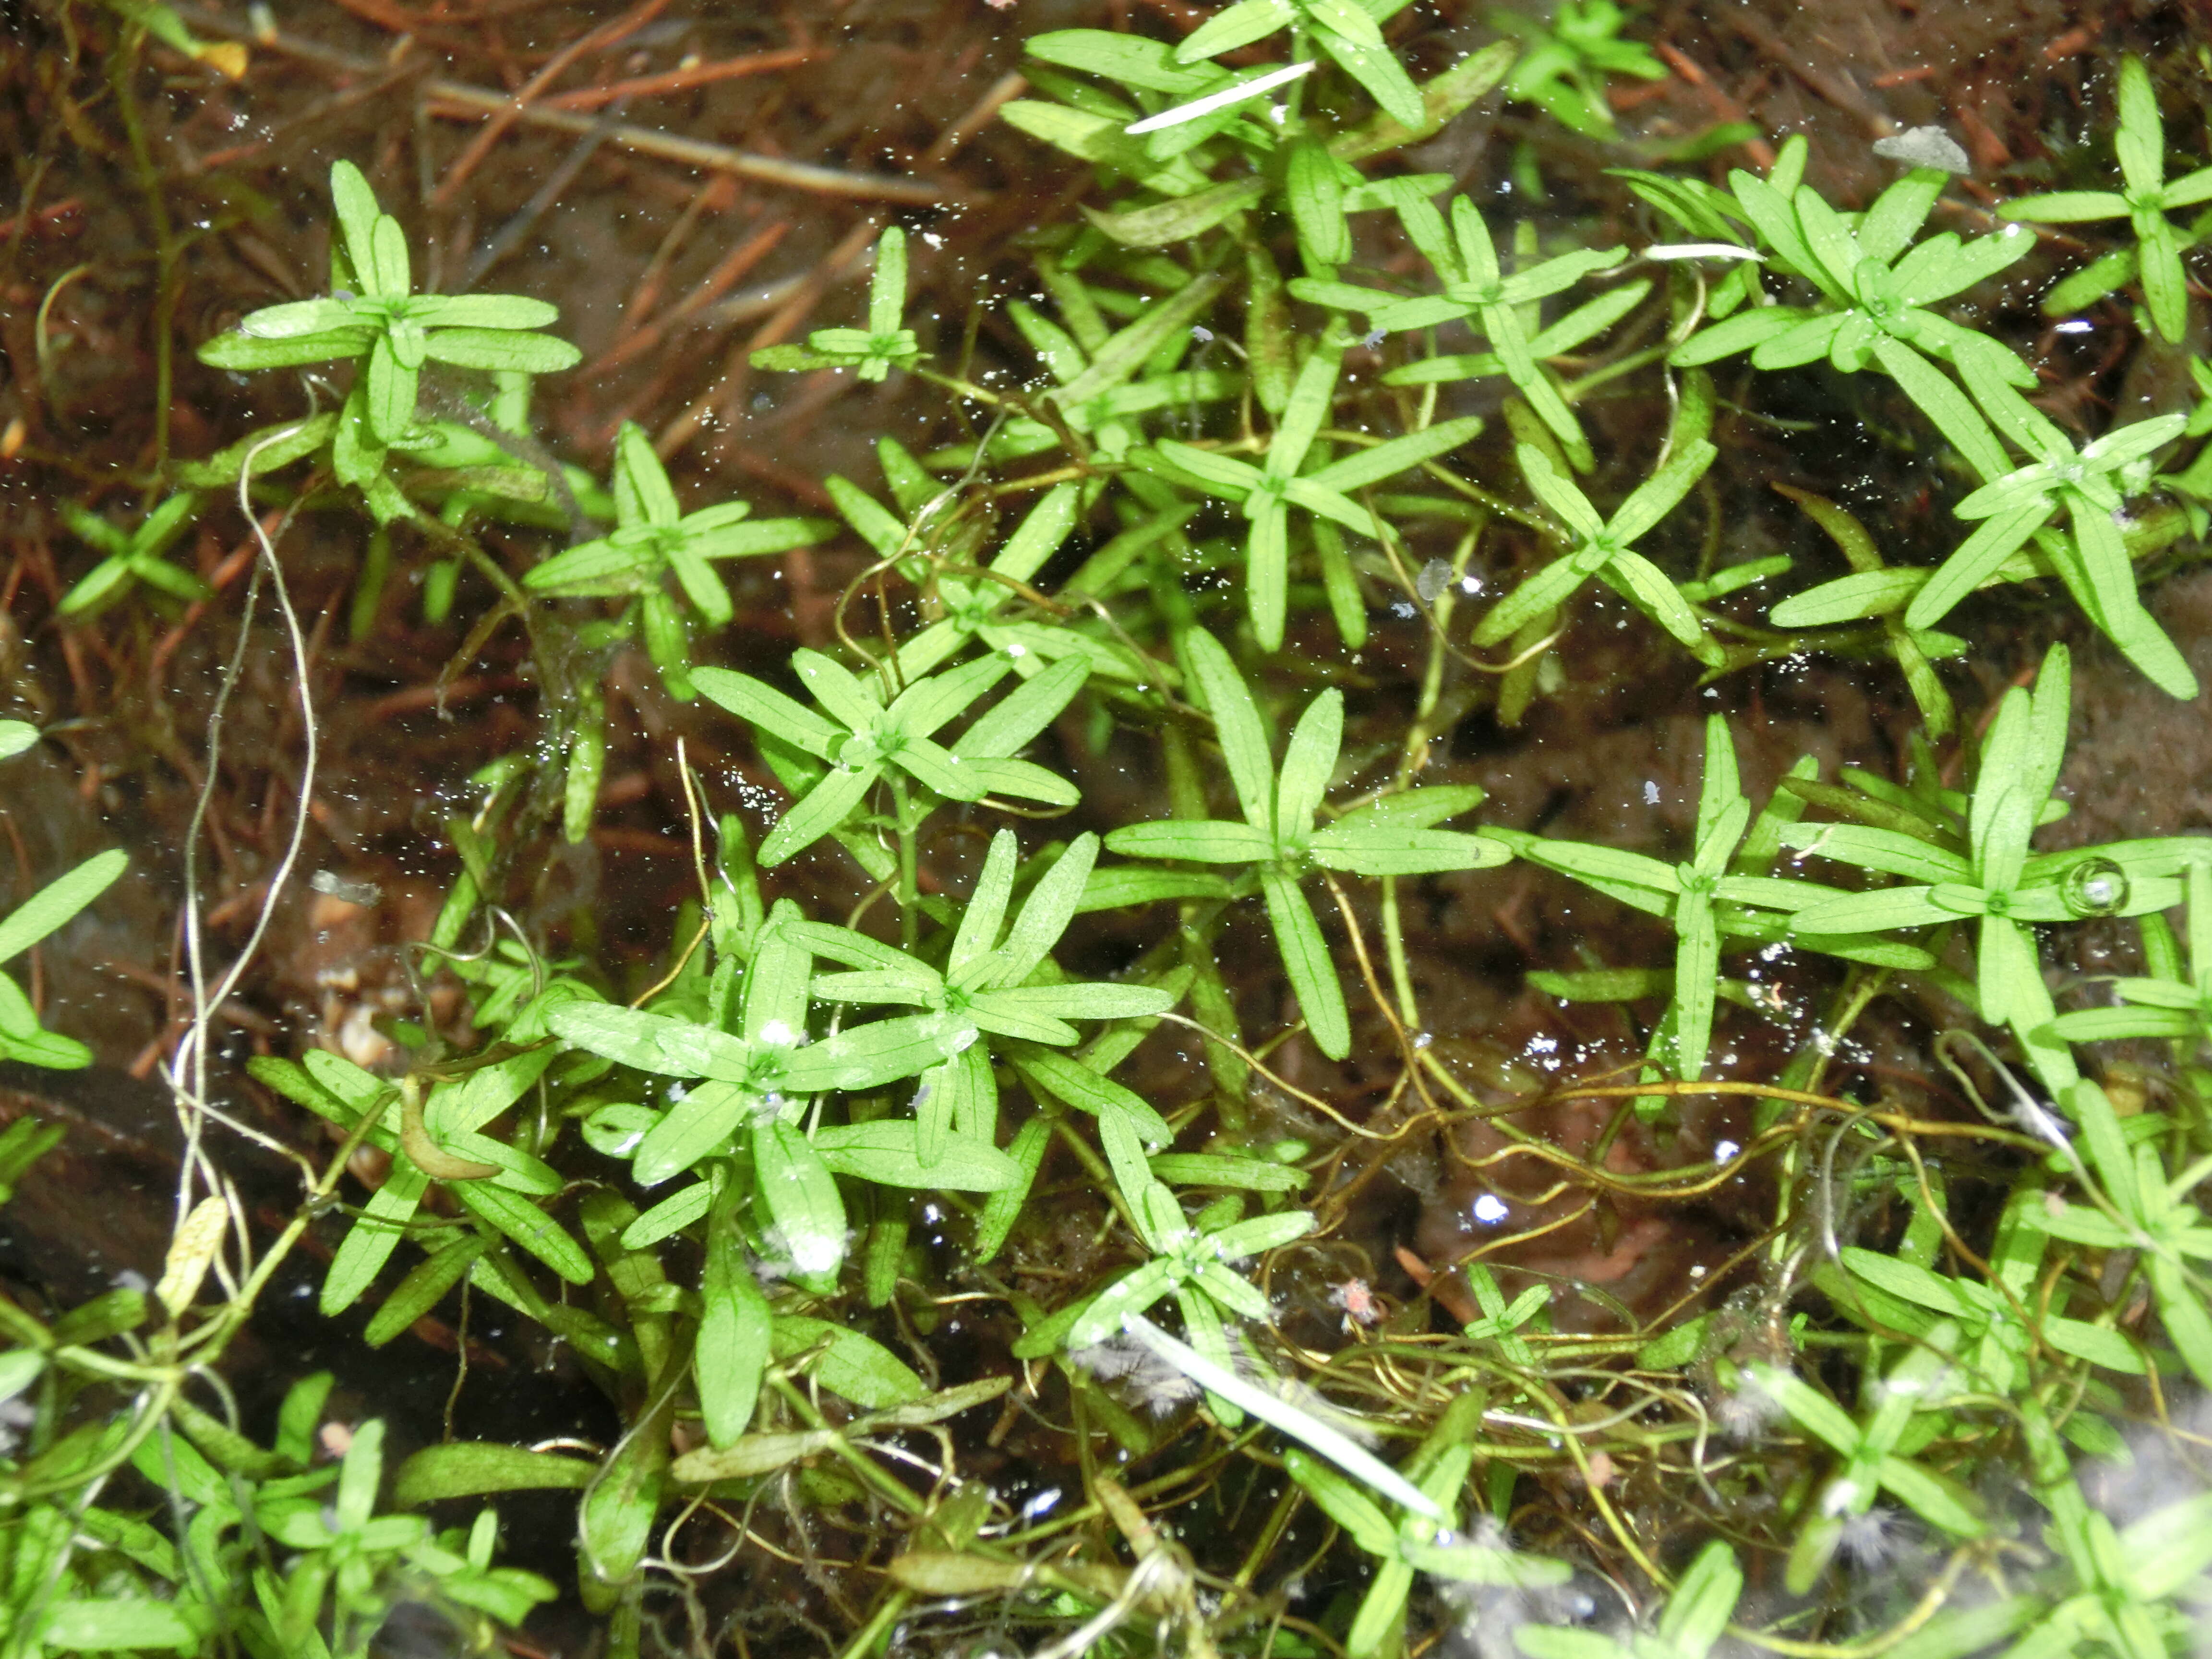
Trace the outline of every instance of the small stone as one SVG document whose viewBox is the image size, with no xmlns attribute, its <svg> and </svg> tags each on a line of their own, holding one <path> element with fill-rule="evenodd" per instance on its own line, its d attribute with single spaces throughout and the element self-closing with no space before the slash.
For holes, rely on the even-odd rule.
<svg viewBox="0 0 2212 1659">
<path fill-rule="evenodd" d="M 1885 159 L 1902 161 L 1917 167 L 1931 167 L 1958 174 L 1971 173 L 1972 165 L 1966 152 L 1940 127 L 1933 125 L 1917 127 L 1874 142 L 1873 153 Z"/>
</svg>

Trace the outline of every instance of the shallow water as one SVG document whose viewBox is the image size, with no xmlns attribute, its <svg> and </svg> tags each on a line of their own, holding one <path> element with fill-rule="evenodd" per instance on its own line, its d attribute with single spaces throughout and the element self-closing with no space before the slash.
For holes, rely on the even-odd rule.
<svg viewBox="0 0 2212 1659">
<path fill-rule="evenodd" d="M 547 386 L 538 409 L 544 441 L 562 458 L 602 469 L 622 419 L 660 435 L 687 501 L 742 493 L 761 514 L 823 510 L 825 471 L 878 488 L 877 436 L 923 447 L 964 435 L 927 386 L 752 374 L 744 348 L 848 319 L 860 303 L 856 232 L 884 204 L 720 178 L 602 142 L 544 213 L 517 219 L 579 144 L 572 133 L 520 125 L 456 179 L 474 124 L 447 119 L 434 80 L 510 90 L 611 8 L 328 7 L 292 18 L 237 85 L 160 62 L 131 82 L 159 177 L 138 178 L 112 102 L 51 9 L 32 4 L 5 58 L 7 137 L 32 220 L 0 255 L 1 424 L 23 422 L 0 472 L 13 632 L 3 665 L 22 714 L 58 726 L 36 765 L 8 775 L 21 892 L 104 839 L 131 849 L 137 873 L 40 959 L 49 1020 L 143 1078 L 175 1035 L 172 973 L 184 836 L 239 589 L 192 618 L 126 608 L 82 630 L 52 626 L 51 605 L 90 558 L 54 521 L 57 498 L 131 507 L 161 446 L 195 457 L 301 409 L 311 388 L 203 369 L 188 348 L 252 307 L 322 287 L 329 161 L 356 159 L 418 240 L 430 284 L 506 240 L 483 285 L 552 299 L 587 366 Z M 1891 174 L 1870 140 L 1929 120 L 1954 128 L 1976 161 L 1962 203 L 2088 173 L 2100 77 L 2124 44 L 2179 58 L 2189 15 L 2069 48 L 2071 8 L 1786 6 L 1672 8 L 1655 25 L 1706 82 L 1675 81 L 1622 115 L 1643 149 L 1614 154 L 1486 100 L 1415 158 L 1514 217 L 1516 146 L 1528 145 L 1553 192 L 1531 213 L 1544 236 L 1650 239 L 1654 222 L 1601 173 L 1738 108 L 1770 132 L 1813 136 L 1813 182 L 1833 201 L 1862 204 Z M 625 118 L 719 144 L 938 186 L 946 203 L 897 204 L 915 239 L 915 313 L 978 377 L 1030 372 L 1017 335 L 985 302 L 1031 293 L 1016 242 L 1085 196 L 1085 179 L 1019 135 L 978 117 L 1030 33 L 1079 24 L 1179 27 L 1182 6 L 858 3 L 761 16 L 668 11 L 592 67 L 603 82 L 745 52 L 813 49 L 809 62 L 623 106 Z M 509 627 L 456 665 L 460 629 L 422 621 L 416 562 L 355 640 L 347 614 L 364 527 L 341 511 L 307 514 L 285 540 L 286 570 L 313 627 L 322 770 L 305 866 L 379 890 L 373 906 L 293 892 L 223 1033 L 227 1060 L 321 1044 L 380 1060 L 369 1016 L 405 1004 L 405 954 L 456 867 L 440 830 L 477 764 L 534 738 L 543 714 L 524 640 Z M 1423 781 L 1480 783 L 1486 822 L 1682 857 L 1693 821 L 1705 714 L 1728 713 L 1754 799 L 1802 755 L 1897 776 L 1914 710 L 1887 664 L 1789 657 L 1702 688 L 1694 670 L 1611 599 L 1587 605 L 1559 655 L 1569 671 L 1516 725 L 1501 724 L 1480 680 L 1451 665 Z M 1565 1217 L 1565 1225 L 1492 1261 L 1598 1287 L 1561 1320 L 1591 1330 L 1746 1287 L 1753 1275 L 1723 1266 L 1760 1225 L 1759 1181 L 1686 1205 L 1604 1203 L 1495 1163 L 1496 1129 L 1424 1127 L 1348 1174 L 1335 1235 L 1284 1267 L 1285 1325 L 1314 1345 L 1337 1330 L 1351 1280 L 1395 1306 L 1492 1237 Z M 1646 1033 L 1631 1012 L 1561 1006 L 1526 988 L 1527 970 L 1665 960 L 1662 932 L 1531 866 L 1425 882 L 1405 906 L 1410 969 L 1440 1057 L 1487 1104 L 1632 1061 Z M 1769 483 L 1815 489 L 1860 514 L 1901 562 L 1939 552 L 1959 483 L 1921 465 L 1898 400 L 1820 368 L 1751 380 L 1723 365 L 1722 464 L 1670 552 L 1729 564 L 1784 551 L 1819 577 L 1843 568 L 1828 543 Z M 671 701 L 635 656 L 610 665 L 611 753 L 594 836 L 574 850 L 543 834 L 508 899 L 548 949 L 587 951 L 643 987 L 692 878 L 676 738 L 726 809 L 747 810 L 770 781 L 722 717 Z M 2077 644 L 2070 819 L 2045 845 L 2205 828 L 2203 706 L 2177 706 L 2044 604 L 1990 599 L 1973 617 L 1978 653 L 1949 682 L 1970 722 L 2060 634 Z M 234 949 L 283 841 L 301 732 L 274 627 L 254 631 L 216 776 L 210 887 L 219 942 Z M 2036 255 L 1960 309 L 2036 356 L 2053 416 L 2088 425 L 2168 404 L 2185 380 L 2035 316 L 2059 256 Z M 1344 687 L 1349 746 L 1396 742 L 1418 696 L 1430 630 L 1413 605 L 1376 609 L 1370 642 L 1349 659 L 1319 617 L 1293 631 L 1283 683 Z M 837 593 L 870 557 L 852 539 L 732 569 L 740 625 L 714 647 L 729 665 L 772 673 L 794 643 L 828 644 Z M 489 1367 L 464 1394 L 486 1431 L 514 1398 L 552 1431 L 605 1435 L 608 1413 L 572 1362 L 517 1332 L 477 1328 Z M 1364 1008 L 1345 1064 L 1294 1041 L 1275 1055 L 1280 1075 L 1374 1130 L 1406 1121 L 1387 1028 Z M 1874 1016 L 1830 1084 L 1935 1093 L 1926 1042 L 1956 1012 L 1931 994 Z M 1010 1494 L 1081 1483 L 1075 1436 L 1027 1409 L 963 1449 L 964 1470 Z M 1802 1040 L 1820 976 L 1782 970 L 1766 1009 L 1729 1011 L 1715 1047 L 1722 1075 L 1770 1079 Z M 1103 1201 L 1065 1170 L 1051 1225 L 1017 1242 L 1015 1281 L 1044 1301 L 1099 1263 Z M 1068 833 L 1151 815 L 1164 784 L 1131 745 L 1088 752 L 1070 738 L 1060 758 L 1087 790 Z M 1588 405 L 1603 495 L 1643 476 L 1666 416 L 1648 376 Z M 1216 953 L 1248 1030 L 1273 1030 L 1290 1000 L 1263 929 L 1237 916 Z M 349 1379 L 380 1401 L 406 1376 L 414 1434 L 434 1438 L 454 1337 L 443 1350 L 408 1337 Z M 790 1595 L 831 1626 L 862 1595 L 824 1571 L 755 1565 L 703 1591 L 716 1609 Z M 1747 1138 L 1741 1113 L 1710 1108 L 1665 1139 L 1626 1133 L 1607 1167 L 1633 1174 Z M 1209 1093 L 1195 1044 L 1163 1032 L 1121 1073 L 1164 1111 Z M 951 1381 L 1000 1368 L 1012 1324 L 981 1310 L 920 1334 Z M 1437 68 L 1488 38 L 1474 6 L 1421 6 L 1407 32 L 1416 61 Z M 772 891 L 842 915 L 868 884 L 827 854 L 795 861 Z M 2203 673 L 2212 674 L 2204 577 L 2177 576 L 2151 601 Z M 152 407 L 161 219 L 167 219 L 178 392 L 166 415 Z M 1121 966 L 1159 930 L 1102 915 L 1068 959 Z M 1584 1103 L 1522 1114 L 1517 1126 L 1579 1153 L 1607 1115 Z M 1228 1538 L 1270 1494 L 1206 1497 L 1184 1539 Z M 973 879 L 981 839 L 935 850 L 928 877 L 955 895 Z M 187 560 L 213 573 L 240 544 L 236 514 L 213 520 Z M 1261 1095 L 1255 1112 L 1283 1135 L 1327 1132 L 1288 1097 Z M 1493 528 L 1471 569 L 1496 578 L 1524 548 Z M 2117 933 L 2059 969 L 2112 971 L 2130 951 Z M 1378 421 L 1390 418 L 1374 353 L 1351 360 Z M 957 1280 L 961 1245 L 954 1231 L 928 1241 L 930 1260 Z M 1476 450 L 1485 471 L 1510 475 L 1502 424 Z M 763 1643 L 805 1650 L 805 1627 L 763 1620 Z M 828 1530 L 793 1547 L 830 1558 L 859 1540 Z M 1362 258 L 1387 270 L 1407 253 L 1377 234 Z M 1414 538 L 1419 558 L 1453 551 L 1442 526 Z M 1584 1500 L 1547 1474 L 1558 1516 Z M 519 532 L 494 550 L 518 561 L 536 544 Z"/>
</svg>

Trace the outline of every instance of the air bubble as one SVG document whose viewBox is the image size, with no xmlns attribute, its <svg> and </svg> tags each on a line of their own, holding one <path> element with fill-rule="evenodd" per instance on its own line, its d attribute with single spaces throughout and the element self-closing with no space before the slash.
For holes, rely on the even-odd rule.
<svg viewBox="0 0 2212 1659">
<path fill-rule="evenodd" d="M 2070 914 L 2080 917 L 2106 916 L 2118 914 L 2128 904 L 2131 891 L 2126 873 L 2116 861 L 2106 857 L 2094 857 L 2075 865 L 2068 871 L 2062 884 L 2062 898 Z"/>
</svg>

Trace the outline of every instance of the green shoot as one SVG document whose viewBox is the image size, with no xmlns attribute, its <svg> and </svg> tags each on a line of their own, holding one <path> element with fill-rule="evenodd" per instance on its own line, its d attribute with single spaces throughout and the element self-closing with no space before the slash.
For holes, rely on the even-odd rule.
<svg viewBox="0 0 2212 1659">
<path fill-rule="evenodd" d="M 58 608 L 61 615 L 76 617 L 89 615 L 124 593 L 139 581 L 175 598 L 193 601 L 209 599 L 214 592 L 199 577 L 169 562 L 163 556 L 190 526 L 199 505 L 197 496 L 184 491 L 167 498 L 127 532 L 71 502 L 60 508 L 64 524 L 76 535 L 106 556 L 65 594 Z"/>
<path fill-rule="evenodd" d="M 1547 27 L 1535 19 L 1507 9 L 1494 9 L 1487 16 L 1491 27 L 1522 42 L 1524 50 L 1505 86 L 1506 95 L 1514 100 L 1535 104 L 1568 129 L 1588 137 L 1607 141 L 1619 136 L 1603 88 L 1606 76 L 1619 74 L 1650 81 L 1664 80 L 1669 71 L 1643 44 L 1620 38 L 1630 15 L 1613 0 L 1562 0 Z"/>
<path fill-rule="evenodd" d="M 420 371 L 428 361 L 480 370 L 544 374 L 574 367 L 581 355 L 573 344 L 534 332 L 557 320 L 557 310 L 544 301 L 508 295 L 415 295 L 404 234 L 397 221 L 381 211 L 366 179 L 353 163 L 341 160 L 331 167 L 331 188 L 340 234 L 332 239 L 331 296 L 264 307 L 201 349 L 201 359 L 219 368 L 252 370 L 345 359 L 367 360 L 341 415 L 335 441 L 335 466 L 341 481 L 364 486 L 382 470 L 386 448 L 413 438 Z"/>
<path fill-rule="evenodd" d="M 748 503 L 732 501 L 683 514 L 667 476 L 646 434 L 634 422 L 624 422 L 618 440 L 613 493 L 617 523 L 611 534 L 573 546 L 536 566 L 523 578 L 526 590 L 550 597 L 637 596 L 644 612 L 643 633 L 648 649 L 674 694 L 687 701 L 691 695 L 684 632 L 667 597 L 665 582 L 670 574 L 703 624 L 719 630 L 734 619 L 732 600 L 712 562 L 727 558 L 765 556 L 818 541 L 829 527 L 817 520 L 783 519 L 744 522 L 751 512 Z"/>
<path fill-rule="evenodd" d="M 2142 60 L 2130 54 L 2121 61 L 2118 102 L 2118 124 L 2112 139 L 2124 183 L 2121 191 L 2061 191 L 2018 198 L 2005 204 L 2001 210 L 2007 219 L 2047 223 L 2068 223 L 2125 218 L 2135 234 L 2134 264 L 2154 326 L 2166 341 L 2179 343 L 2187 332 L 2188 295 L 2181 256 L 2183 239 L 2167 216 L 2177 210 L 2212 200 L 2212 167 L 2202 167 L 2169 182 L 2165 176 L 2166 141 L 2154 90 Z M 2107 287 L 2125 282 L 2129 276 L 2115 270 Z"/>
<path fill-rule="evenodd" d="M 1244 822 L 1175 820 L 1125 826 L 1105 837 L 1109 849 L 1136 857 L 1254 866 L 1286 974 L 1318 1048 L 1334 1060 L 1350 1053 L 1352 1027 L 1339 979 L 1316 916 L 1300 888 L 1300 878 L 1315 867 L 1378 877 L 1482 867 L 1504 862 L 1509 854 L 1496 840 L 1431 827 L 1479 804 L 1480 792 L 1464 787 L 1411 790 L 1349 811 L 1318 829 L 1314 823 L 1337 763 L 1344 721 L 1341 694 L 1327 690 L 1309 705 L 1291 735 L 1279 776 L 1272 762 L 1256 703 L 1227 652 L 1211 635 L 1194 629 L 1183 641 L 1192 673 L 1210 708 Z"/>
</svg>

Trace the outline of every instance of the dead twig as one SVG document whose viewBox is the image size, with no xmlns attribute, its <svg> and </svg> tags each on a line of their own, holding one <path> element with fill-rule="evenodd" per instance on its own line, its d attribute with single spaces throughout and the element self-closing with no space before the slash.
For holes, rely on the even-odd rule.
<svg viewBox="0 0 2212 1659">
<path fill-rule="evenodd" d="M 762 228 L 729 252 L 698 285 L 664 313 L 630 332 L 586 367 L 586 374 L 601 374 L 654 348 L 672 331 L 714 303 L 780 243 L 791 228 L 792 222 L 782 218 Z"/>
<path fill-rule="evenodd" d="M 1005 104 L 1019 96 L 1030 86 L 1024 76 L 1011 71 L 999 78 L 980 99 L 941 133 L 921 160 L 923 166 L 939 166 L 949 161 L 963 146 L 989 125 Z"/>
<path fill-rule="evenodd" d="M 763 155 L 655 129 L 622 123 L 605 132 L 605 140 L 631 151 L 709 172 L 756 179 L 813 194 L 919 204 L 973 205 L 988 201 L 988 195 L 912 178 L 854 172 Z M 421 82 L 426 109 L 441 118 L 464 119 L 486 115 L 578 135 L 592 132 L 600 124 L 592 116 L 538 104 L 517 105 L 514 95 L 440 76 Z M 279 33 L 260 33 L 235 20 L 190 5 L 174 8 L 192 28 L 219 37 L 251 41 L 262 48 L 356 75 L 386 76 L 393 66 L 389 60 L 361 57 Z"/>
<path fill-rule="evenodd" d="M 823 48 L 789 47 L 645 75 L 605 86 L 574 90 L 539 100 L 544 107 L 578 111 L 592 111 L 623 98 L 647 97 L 690 89 L 726 80 L 769 72 L 828 58 L 834 54 Z"/>
<path fill-rule="evenodd" d="M 447 208 L 503 134 L 525 115 L 532 98 L 578 58 L 599 48 L 619 42 L 664 9 L 668 0 L 646 0 L 624 15 L 585 34 L 556 53 L 525 86 L 503 102 L 452 166 L 427 204 L 435 211 Z"/>
<path fill-rule="evenodd" d="M 973 204 L 986 198 L 956 186 L 882 174 L 854 173 L 744 152 L 720 144 L 626 124 L 608 131 L 607 140 L 638 153 L 708 171 L 722 172 L 816 194 L 921 204 Z M 433 114 L 459 118 L 511 107 L 507 95 L 438 79 L 423 83 L 427 104 Z M 590 117 L 531 105 L 514 118 L 529 124 L 574 133 L 587 133 L 597 125 Z"/>
</svg>

